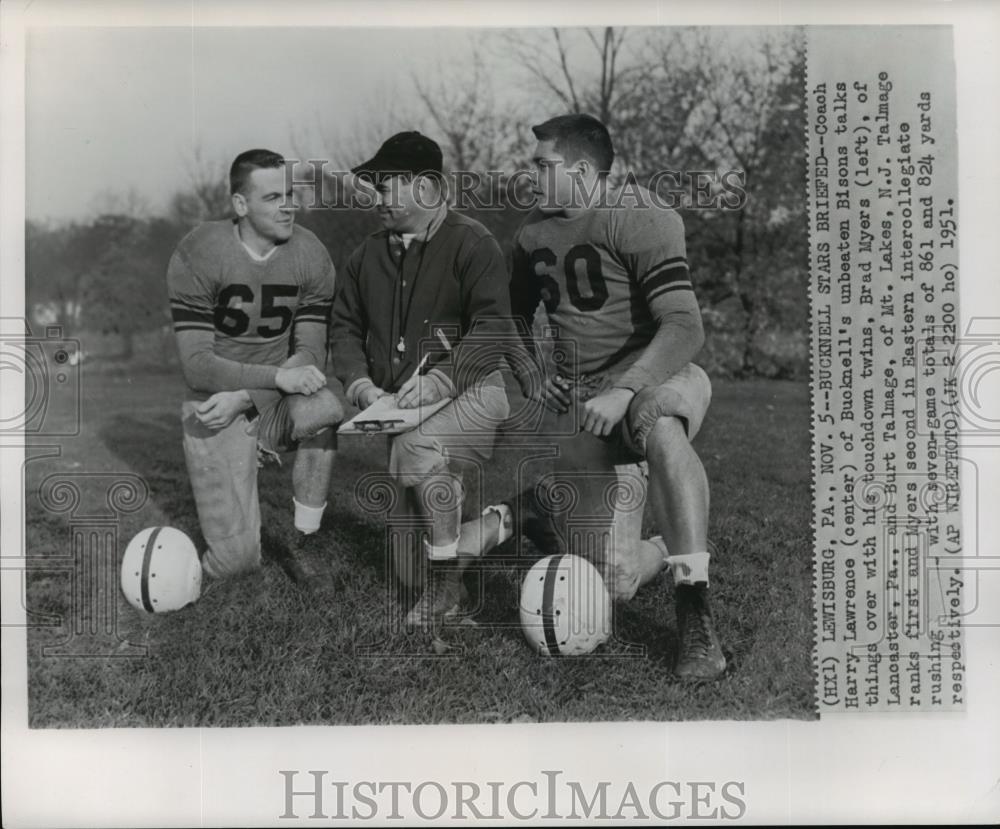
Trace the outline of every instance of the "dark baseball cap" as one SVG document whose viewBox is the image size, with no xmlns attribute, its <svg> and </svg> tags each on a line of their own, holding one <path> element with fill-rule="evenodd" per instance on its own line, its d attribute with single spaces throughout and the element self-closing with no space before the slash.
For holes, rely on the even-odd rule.
<svg viewBox="0 0 1000 829">
<path fill-rule="evenodd" d="M 384 142 L 372 158 L 352 169 L 353 174 L 376 182 L 385 177 L 405 173 L 416 175 L 429 173 L 441 175 L 443 171 L 443 162 L 441 149 L 436 142 L 416 131 L 408 131 L 395 134 Z"/>
</svg>

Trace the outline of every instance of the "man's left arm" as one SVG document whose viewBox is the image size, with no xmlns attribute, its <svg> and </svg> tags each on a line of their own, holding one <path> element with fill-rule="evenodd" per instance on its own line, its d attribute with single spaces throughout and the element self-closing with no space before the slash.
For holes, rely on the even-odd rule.
<svg viewBox="0 0 1000 829">
<path fill-rule="evenodd" d="M 674 296 L 657 303 L 654 315 L 658 322 L 658 330 L 639 358 L 615 383 L 611 390 L 593 398 L 583 405 L 583 429 L 598 435 L 608 435 L 616 424 L 623 419 L 634 396 L 645 387 L 660 385 L 689 363 L 705 343 L 700 311 L 692 293 L 680 296 Z"/>
<path fill-rule="evenodd" d="M 651 302 L 651 309 L 658 325 L 655 335 L 632 366 L 615 382 L 614 387 L 629 390 L 635 394 L 647 386 L 660 385 L 691 362 L 704 345 L 704 334 L 700 310 L 692 290 L 685 293 L 676 293 Z"/>
<path fill-rule="evenodd" d="M 454 367 L 458 375 L 453 380 L 459 393 L 492 371 L 500 369 L 503 359 L 510 351 L 525 348 L 512 316 L 510 292 L 510 276 L 500 245 L 493 236 L 484 236 L 471 248 L 461 269 L 462 315 L 467 322 L 466 331 L 475 335 L 475 340 L 460 343 L 454 354 Z"/>
<path fill-rule="evenodd" d="M 314 365 L 323 370 L 327 361 L 329 326 L 335 288 L 335 268 L 324 248 L 316 257 L 316 261 L 303 286 L 303 292 L 293 316 L 293 346 L 292 353 L 282 366 L 287 367 Z"/>
<path fill-rule="evenodd" d="M 679 216 L 672 211 L 646 219 L 633 235 L 620 243 L 624 246 L 623 257 L 635 279 L 657 325 L 657 330 L 638 358 L 615 382 L 611 391 L 594 397 L 584 405 L 584 428 L 594 434 L 607 435 L 624 416 L 633 397 L 645 387 L 660 385 L 692 361 L 704 344 L 704 334 L 700 310 L 694 293 L 686 258 L 683 224 Z"/>
<path fill-rule="evenodd" d="M 518 337 L 510 312 L 509 277 L 501 248 L 493 236 L 483 236 L 459 254 L 460 300 L 464 334 L 475 333 L 472 341 L 464 339 L 452 344 L 450 359 L 438 359 L 432 354 L 429 361 L 431 366 L 423 379 L 424 383 L 430 382 L 428 389 L 418 395 L 410 389 L 416 379 L 400 388 L 400 406 L 420 398 L 424 404 L 460 394 L 495 368 L 500 368 L 500 358 Z"/>
</svg>

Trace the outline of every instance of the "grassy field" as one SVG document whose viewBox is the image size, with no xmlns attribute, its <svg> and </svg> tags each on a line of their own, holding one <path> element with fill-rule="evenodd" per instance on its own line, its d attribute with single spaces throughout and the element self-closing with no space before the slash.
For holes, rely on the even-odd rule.
<svg viewBox="0 0 1000 829">
<path fill-rule="evenodd" d="M 670 580 L 650 585 L 615 611 L 615 640 L 588 658 L 546 659 L 529 650 L 517 625 L 518 571 L 510 565 L 488 573 L 477 625 L 447 630 L 448 652 L 437 656 L 421 637 L 398 629 L 404 610 L 385 575 L 385 520 L 358 507 L 354 487 L 364 473 L 385 468 L 383 439 L 344 439 L 323 528 L 335 565 L 334 585 L 312 596 L 299 593 L 272 562 L 253 574 L 226 582 L 207 582 L 200 602 L 179 612 L 150 618 L 132 609 L 118 593 L 118 562 L 129 538 L 146 525 L 175 525 L 202 543 L 180 449 L 179 403 L 182 383 L 172 375 L 135 376 L 86 374 L 84 378 L 81 434 L 62 441 L 59 456 L 39 455 L 26 466 L 29 634 L 29 717 L 33 727 L 189 726 L 547 721 L 813 718 L 808 387 L 790 382 L 716 382 L 711 412 L 696 443 L 712 485 L 713 592 L 718 631 L 731 666 L 721 682 L 697 686 L 676 683 L 669 675 L 676 645 Z M 264 526 L 279 535 L 291 532 L 290 468 L 263 469 L 260 484 Z M 149 488 L 149 499 L 139 510 L 108 520 L 107 484 L 128 474 L 139 476 Z M 58 511 L 39 497 L 39 487 L 54 474 L 77 481 L 83 498 L 73 511 Z M 73 580 L 71 536 L 81 532 L 103 542 L 109 555 L 92 557 Z M 500 453 L 483 482 L 490 498 L 509 495 L 512 452 Z"/>
</svg>

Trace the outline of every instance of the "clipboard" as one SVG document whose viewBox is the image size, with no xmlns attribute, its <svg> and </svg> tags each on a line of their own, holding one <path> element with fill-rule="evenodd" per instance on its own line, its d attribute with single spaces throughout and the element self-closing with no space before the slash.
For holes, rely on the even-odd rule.
<svg viewBox="0 0 1000 829">
<path fill-rule="evenodd" d="M 338 427 L 338 434 L 351 435 L 391 435 L 403 433 L 412 430 L 425 420 L 452 402 L 451 398 L 447 397 L 433 404 L 422 405 L 416 408 L 400 409 L 397 405 L 397 398 L 394 394 L 380 397 L 368 407 Z"/>
</svg>

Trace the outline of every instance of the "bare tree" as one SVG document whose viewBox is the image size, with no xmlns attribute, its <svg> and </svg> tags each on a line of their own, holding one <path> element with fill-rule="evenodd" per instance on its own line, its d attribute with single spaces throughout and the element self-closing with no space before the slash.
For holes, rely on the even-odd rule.
<svg viewBox="0 0 1000 829">
<path fill-rule="evenodd" d="M 552 28 L 547 34 L 521 30 L 513 30 L 500 33 L 499 40 L 502 54 L 525 71 L 533 80 L 538 88 L 566 110 L 572 112 L 590 112 L 612 128 L 617 124 L 620 100 L 628 96 L 642 69 L 625 47 L 630 35 L 629 30 L 607 27 L 597 30 L 588 28 L 580 30 Z"/>
<path fill-rule="evenodd" d="M 175 192 L 169 203 L 168 212 L 170 219 L 182 225 L 193 226 L 204 221 L 223 218 L 230 214 L 231 207 L 228 177 L 228 161 L 216 158 L 210 159 L 206 157 L 200 144 L 196 144 L 191 155 L 183 160 L 188 180 L 187 188 Z"/>
<path fill-rule="evenodd" d="M 423 79 L 415 74 L 411 75 L 417 97 L 425 108 L 435 132 L 442 140 L 443 148 L 451 168 L 462 170 L 493 170 L 506 163 L 513 151 L 511 121 L 498 108 L 497 97 L 481 52 L 475 50 L 471 64 L 459 68 L 438 66 L 435 79 Z"/>
<path fill-rule="evenodd" d="M 482 36 L 474 40 L 471 60 L 440 65 L 431 76 L 412 76 L 416 97 L 425 109 L 432 134 L 441 141 L 446 165 L 456 176 L 456 185 L 465 193 L 471 192 L 495 205 L 507 203 L 508 197 L 509 175 L 524 166 L 527 143 L 524 127 L 516 116 L 511 101 L 500 99 L 494 81 L 496 66 L 487 63 L 489 52 Z M 501 226 L 494 226 L 494 232 L 501 232 Z M 476 180 L 475 174 L 486 175 Z M 493 215 L 487 222 L 499 218 Z"/>
<path fill-rule="evenodd" d="M 760 374 L 758 340 L 789 307 L 788 297 L 805 293 L 800 281 L 806 267 L 804 210 L 801 183 L 805 176 L 802 77 L 804 59 L 799 34 L 765 32 L 752 37 L 700 30 L 668 39 L 659 44 L 657 68 L 639 85 L 642 99 L 672 102 L 668 108 L 649 109 L 642 121 L 646 130 L 669 138 L 657 153 L 649 141 L 644 147 L 643 164 L 648 171 L 660 165 L 688 171 L 739 172 L 748 198 L 738 210 L 691 211 L 689 224 L 695 249 L 702 255 L 705 298 L 712 307 L 736 300 L 741 312 L 739 374 Z M 805 302 L 796 303 L 800 313 Z"/>
<path fill-rule="evenodd" d="M 315 113 L 313 124 L 303 127 L 291 126 L 291 145 L 298 159 L 323 159 L 333 168 L 347 170 L 372 156 L 384 140 L 400 131 L 423 128 L 424 119 L 418 108 L 411 105 L 406 96 L 394 85 L 389 87 L 379 85 L 371 95 L 364 109 L 347 119 L 340 113 Z"/>
</svg>

